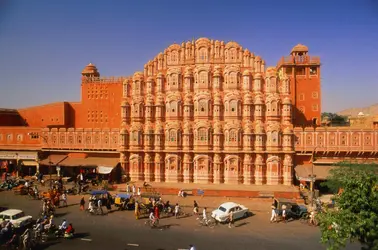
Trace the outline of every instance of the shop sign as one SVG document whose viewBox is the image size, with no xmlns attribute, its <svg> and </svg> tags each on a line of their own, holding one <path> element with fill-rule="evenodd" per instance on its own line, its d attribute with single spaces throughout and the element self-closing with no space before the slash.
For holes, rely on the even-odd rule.
<svg viewBox="0 0 378 250">
<path fill-rule="evenodd" d="M 4 152 L 6 153 L 0 153 L 0 159 L 18 159 L 23 160 L 21 159 L 30 160 L 36 160 L 38 157 L 37 153 L 30 154 L 20 153 Z"/>
</svg>

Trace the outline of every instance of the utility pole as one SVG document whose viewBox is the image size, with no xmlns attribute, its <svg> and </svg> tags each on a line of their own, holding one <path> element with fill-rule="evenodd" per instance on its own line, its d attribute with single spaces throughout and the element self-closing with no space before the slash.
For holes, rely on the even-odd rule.
<svg viewBox="0 0 378 250">
<path fill-rule="evenodd" d="M 310 162 L 311 160 L 311 176 L 310 174 L 311 181 L 310 185 L 311 199 L 311 207 L 313 207 L 314 203 L 314 184 L 316 176 L 315 174 L 314 176 L 314 163 L 316 147 L 315 147 L 312 152 L 311 158 Z"/>
</svg>

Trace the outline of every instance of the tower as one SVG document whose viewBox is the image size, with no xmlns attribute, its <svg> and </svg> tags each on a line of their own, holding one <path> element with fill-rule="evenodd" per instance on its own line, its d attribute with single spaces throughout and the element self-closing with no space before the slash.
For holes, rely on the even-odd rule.
<svg viewBox="0 0 378 250">
<path fill-rule="evenodd" d="M 308 54 L 309 51 L 307 46 L 299 44 L 292 49 L 289 57 L 283 57 L 278 64 L 277 68 L 280 76 L 286 75 L 290 80 L 291 97 L 293 104 L 293 126 L 316 126 L 320 124 L 321 120 L 321 94 L 320 71 L 320 58 Z"/>
</svg>

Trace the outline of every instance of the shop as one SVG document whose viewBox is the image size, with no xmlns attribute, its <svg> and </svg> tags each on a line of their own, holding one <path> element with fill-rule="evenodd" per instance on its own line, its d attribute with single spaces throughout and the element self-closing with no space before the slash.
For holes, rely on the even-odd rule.
<svg viewBox="0 0 378 250">
<path fill-rule="evenodd" d="M 0 151 L 0 158 L 1 174 L 8 173 L 14 173 L 17 175 L 25 176 L 26 175 L 33 175 L 37 172 L 39 168 L 38 153 L 37 151 Z"/>
</svg>

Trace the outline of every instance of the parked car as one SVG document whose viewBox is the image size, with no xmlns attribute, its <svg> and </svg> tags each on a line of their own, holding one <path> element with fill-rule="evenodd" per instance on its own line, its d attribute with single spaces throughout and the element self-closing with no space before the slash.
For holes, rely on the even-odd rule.
<svg viewBox="0 0 378 250">
<path fill-rule="evenodd" d="M 232 210 L 233 214 L 233 219 L 235 220 L 248 217 L 250 213 L 248 208 L 240 204 L 239 204 L 232 202 L 228 202 L 221 204 L 216 210 L 212 211 L 212 212 L 211 216 L 216 220 L 222 223 L 226 223 L 229 218 L 229 214 Z"/>
<path fill-rule="evenodd" d="M 16 229 L 17 228 L 27 226 L 32 223 L 32 216 L 27 216 L 22 210 L 16 209 L 7 209 L 9 210 L 2 211 L 0 214 L 0 223 L 4 222 L 5 221 L 10 221 Z"/>
</svg>

